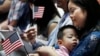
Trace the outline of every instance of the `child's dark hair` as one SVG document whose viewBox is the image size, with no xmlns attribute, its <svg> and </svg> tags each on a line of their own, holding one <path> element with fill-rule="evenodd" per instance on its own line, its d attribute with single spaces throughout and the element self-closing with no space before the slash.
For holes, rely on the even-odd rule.
<svg viewBox="0 0 100 56">
<path fill-rule="evenodd" d="M 75 30 L 75 31 L 78 36 L 79 30 L 77 28 L 72 25 L 67 25 L 62 27 L 61 27 L 58 32 L 57 37 L 58 39 L 62 39 L 63 35 L 63 31 L 66 29 L 70 28 L 74 30 Z"/>
</svg>

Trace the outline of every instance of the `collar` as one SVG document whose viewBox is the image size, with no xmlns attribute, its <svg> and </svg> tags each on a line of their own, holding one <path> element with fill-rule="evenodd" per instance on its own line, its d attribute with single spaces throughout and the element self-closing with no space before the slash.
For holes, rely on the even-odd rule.
<svg viewBox="0 0 100 56">
<path fill-rule="evenodd" d="M 66 51 L 64 52 L 69 53 L 68 49 L 66 47 L 62 46 L 58 47 L 61 49 L 59 50 Z"/>
<path fill-rule="evenodd" d="M 93 30 L 94 31 L 100 31 L 100 20 Z"/>
</svg>

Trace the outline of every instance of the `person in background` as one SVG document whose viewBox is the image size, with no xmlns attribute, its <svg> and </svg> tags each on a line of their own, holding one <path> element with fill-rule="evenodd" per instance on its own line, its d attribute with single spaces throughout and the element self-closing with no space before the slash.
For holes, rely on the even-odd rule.
<svg viewBox="0 0 100 56">
<path fill-rule="evenodd" d="M 7 25 L 6 26 L 7 22 L 6 22 L 9 11 L 10 10 L 11 0 L 0 0 L 0 30 L 1 28 L 1 27 L 5 25 L 6 27 Z"/>
<path fill-rule="evenodd" d="M 4 23 L 7 18 L 8 14 L 10 8 L 11 0 L 0 0 L 0 28 L 4 25 L 6 25 L 1 23 Z M 0 43 L 0 52 L 2 50 L 1 45 Z M 1 43 L 1 39 L 0 37 L 0 41 Z"/>
<path fill-rule="evenodd" d="M 30 8 L 29 5 L 26 3 L 26 1 L 21 1 L 21 0 L 12 0 L 11 7 L 10 7 L 10 12 L 9 12 L 8 19 L 6 20 L 6 24 L 7 26 L 4 26 L 4 28 L 3 28 L 5 30 L 5 29 L 8 29 L 9 30 L 9 27 L 8 26 L 11 26 L 10 28 L 11 28 L 12 31 L 14 27 L 16 28 L 19 27 L 21 29 L 22 32 L 21 34 L 23 34 L 23 35 L 26 34 L 25 36 L 24 36 L 25 38 L 23 38 L 23 36 L 21 35 L 22 38 L 25 46 L 27 50 L 27 52 L 33 52 L 33 49 L 32 46 L 29 44 L 29 42 L 27 42 L 27 39 L 25 39 L 26 37 L 30 37 L 32 40 L 30 40 L 30 42 L 35 42 L 33 41 L 35 37 L 32 34 L 34 34 L 34 29 L 30 29 L 30 30 L 28 30 L 27 32 L 23 32 L 26 29 L 27 23 L 29 23 L 30 20 L 29 20 L 30 19 Z M 10 54 L 11 56 L 15 56 L 16 55 L 16 56 L 25 56 L 26 55 L 26 52 L 25 49 L 23 47 L 13 52 L 13 53 Z M 5 55 L 5 52 L 4 55 Z M 31 33 L 30 32 L 31 31 Z M 28 35 L 26 36 L 26 35 Z"/>
<path fill-rule="evenodd" d="M 57 8 L 58 14 L 59 12 L 60 17 L 62 17 L 64 13 L 63 9 L 57 6 L 57 0 L 53 0 L 56 8 Z"/>
<path fill-rule="evenodd" d="M 55 26 L 56 28 L 59 21 L 60 21 L 62 16 L 58 17 L 57 16 L 49 22 L 48 27 L 48 35 L 50 35 L 50 34 L 55 28 Z M 57 6 L 58 8 L 62 8 L 63 12 L 64 11 L 63 15 L 68 12 L 67 5 L 67 0 L 56 0 Z M 69 22 L 71 21 L 69 20 L 68 20 Z M 59 11 L 58 10 L 58 12 L 59 12 Z M 61 12 L 61 11 L 60 10 L 60 12 Z M 67 23 L 68 23 L 68 22 L 67 21 Z"/>
<path fill-rule="evenodd" d="M 44 14 L 43 14 L 43 18 L 39 19 L 36 20 L 36 22 L 39 27 L 39 31 L 40 31 L 39 34 L 45 35 L 44 33 L 48 33 L 46 31 L 48 27 L 47 28 L 48 24 L 57 14 L 59 18 L 59 14 L 58 14 L 57 10 L 54 4 L 53 0 L 49 0 L 48 2 L 47 0 L 36 0 L 34 3 L 36 6 L 44 6 L 45 7 Z M 45 23 L 44 23 L 45 22 Z M 47 35 L 47 34 L 46 34 Z M 47 37 L 47 36 L 46 37 Z"/>
<path fill-rule="evenodd" d="M 36 33 L 37 33 L 34 28 L 32 29 L 33 28 L 30 29 L 29 27 L 28 31 L 24 32 L 24 31 L 26 28 L 27 23 L 31 22 L 30 21 L 31 18 L 32 19 L 32 14 L 31 15 L 32 12 L 30 7 L 29 4 L 23 1 L 24 2 L 21 1 L 13 0 L 12 4 L 16 4 L 17 5 L 12 5 L 11 7 L 15 6 L 13 7 L 15 7 L 15 9 L 14 14 L 10 13 L 12 14 L 9 14 L 8 18 L 9 18 L 8 22 L 9 24 L 8 25 L 15 27 L 19 27 L 23 32 L 21 36 L 23 40 L 30 42 L 31 46 L 32 46 L 31 50 L 36 50 L 34 49 L 39 48 L 37 47 L 41 45 L 37 45 L 37 41 L 35 38 L 36 38 Z M 49 21 L 53 15 L 52 14 L 54 13 L 54 9 L 52 1 L 50 0 L 50 2 L 48 2 L 48 6 L 46 1 L 47 1 L 48 0 L 44 0 L 45 2 L 40 3 L 42 2 L 39 3 L 37 2 L 34 3 L 38 6 L 45 6 L 45 9 L 44 14 L 42 19 L 36 21 L 38 25 L 43 26 L 45 25 L 43 23 L 42 25 L 40 24 L 44 22 L 41 21 L 44 21 L 45 23 L 45 20 L 47 24 L 48 22 L 47 23 L 48 19 L 46 18 L 49 18 Z M 10 9 L 12 10 L 10 11 L 13 11 L 13 8 Z M 38 44 L 41 44 L 40 41 Z M 50 11 L 51 8 L 52 11 Z M 31 21 L 33 23 L 32 21 L 34 20 L 32 20 Z M 44 26 L 43 28 L 45 28 Z"/>
<path fill-rule="evenodd" d="M 62 18 L 61 18 L 59 22 L 54 22 L 49 25 L 49 27 L 48 32 L 49 32 L 48 36 L 49 40 L 48 45 L 52 45 L 56 42 L 53 42 L 57 40 L 57 35 L 59 28 L 64 26 L 67 25 L 72 25 L 73 24 L 71 18 L 69 16 L 68 9 L 67 4 L 68 6 L 68 1 L 70 0 L 57 0 L 57 6 L 58 6 L 64 10 L 64 14 Z"/>
</svg>

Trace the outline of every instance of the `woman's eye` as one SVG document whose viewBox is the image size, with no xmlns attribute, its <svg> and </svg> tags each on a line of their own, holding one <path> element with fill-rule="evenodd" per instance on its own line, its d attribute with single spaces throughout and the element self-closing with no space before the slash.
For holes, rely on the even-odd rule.
<svg viewBox="0 0 100 56">
<path fill-rule="evenodd" d="M 72 14 L 75 10 L 76 9 L 72 8 L 68 11 Z"/>
<path fill-rule="evenodd" d="M 72 14 L 74 11 L 75 10 L 71 10 L 70 13 Z"/>
</svg>

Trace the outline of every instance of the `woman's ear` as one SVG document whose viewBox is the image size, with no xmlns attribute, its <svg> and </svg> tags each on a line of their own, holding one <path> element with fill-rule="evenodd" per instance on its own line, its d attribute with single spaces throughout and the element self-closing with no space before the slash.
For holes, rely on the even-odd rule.
<svg viewBox="0 0 100 56">
<path fill-rule="evenodd" d="M 62 45 L 62 40 L 60 38 L 58 41 L 59 46 L 60 45 Z"/>
</svg>

